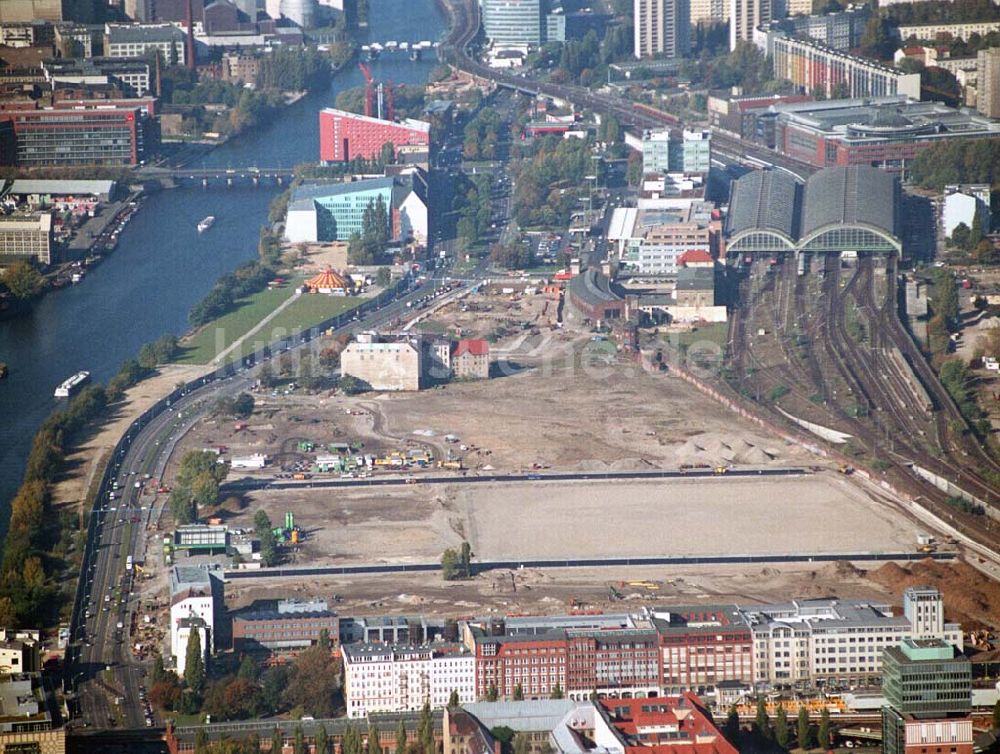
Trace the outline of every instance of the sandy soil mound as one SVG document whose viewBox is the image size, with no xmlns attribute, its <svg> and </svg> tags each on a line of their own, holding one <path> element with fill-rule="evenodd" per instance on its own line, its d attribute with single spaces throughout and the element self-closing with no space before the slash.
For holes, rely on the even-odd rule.
<svg viewBox="0 0 1000 754">
<path fill-rule="evenodd" d="M 943 563 L 924 559 L 905 568 L 892 562 L 868 574 L 872 580 L 888 588 L 901 599 L 903 591 L 910 586 L 929 585 L 937 588 L 943 593 L 946 612 L 949 619 L 961 622 L 965 630 L 1000 626 L 1000 583 L 990 580 L 966 563 Z"/>
<path fill-rule="evenodd" d="M 711 465 L 726 464 L 749 465 L 757 466 L 770 463 L 781 458 L 781 453 L 764 444 L 769 441 L 752 435 L 730 435 L 722 433 L 703 433 L 694 436 L 674 449 L 674 454 L 679 464 L 707 464 Z"/>
</svg>

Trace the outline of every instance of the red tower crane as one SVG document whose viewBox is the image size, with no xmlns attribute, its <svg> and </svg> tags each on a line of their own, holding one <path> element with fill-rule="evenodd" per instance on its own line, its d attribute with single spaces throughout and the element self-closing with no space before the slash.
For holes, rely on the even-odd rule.
<svg viewBox="0 0 1000 754">
<path fill-rule="evenodd" d="M 374 98 L 373 79 L 370 68 L 362 62 L 357 64 L 362 73 L 366 81 L 365 88 L 365 114 L 368 118 L 373 116 L 373 106 Z"/>
</svg>

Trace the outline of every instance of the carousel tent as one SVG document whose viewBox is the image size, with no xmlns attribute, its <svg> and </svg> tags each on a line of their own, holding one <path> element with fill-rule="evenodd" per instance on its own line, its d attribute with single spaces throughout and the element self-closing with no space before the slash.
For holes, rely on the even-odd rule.
<svg viewBox="0 0 1000 754">
<path fill-rule="evenodd" d="M 352 289 L 352 284 L 344 277 L 330 268 L 328 268 L 306 282 L 305 285 L 310 291 L 322 293 L 345 293 Z"/>
</svg>

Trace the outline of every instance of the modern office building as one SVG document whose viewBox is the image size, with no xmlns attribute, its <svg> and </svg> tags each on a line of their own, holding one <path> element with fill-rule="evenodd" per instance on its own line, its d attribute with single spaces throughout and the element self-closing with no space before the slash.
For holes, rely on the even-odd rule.
<svg viewBox="0 0 1000 754">
<path fill-rule="evenodd" d="M 330 108 L 320 111 L 320 160 L 327 163 L 349 161 L 355 158 L 373 159 L 379 156 L 383 145 L 390 142 L 397 150 L 401 147 L 419 147 L 430 148 L 430 123 L 409 119 L 399 122 L 394 122 Z"/>
<path fill-rule="evenodd" d="M 49 265 L 52 261 L 52 214 L 47 212 L 28 215 L 0 215 L 0 267 L 8 265 L 13 261 L 29 259 L 37 261 L 40 265 Z"/>
<path fill-rule="evenodd" d="M 883 754 L 970 754 L 973 750 L 973 724 L 969 716 L 971 708 L 971 664 L 954 646 L 940 639 L 908 639 L 884 650 L 882 688 L 887 702 L 882 711 L 883 725 Z M 932 613 L 930 621 L 936 620 Z"/>
<path fill-rule="evenodd" d="M 899 95 L 892 97 L 775 104 L 766 115 L 757 119 L 759 124 L 773 120 L 773 148 L 785 155 L 817 167 L 857 165 L 875 166 L 890 172 L 906 174 L 909 163 L 932 144 L 954 139 L 1000 138 L 1000 124 L 965 109 L 959 110 L 937 102 L 920 102 Z"/>
<path fill-rule="evenodd" d="M 843 89 L 848 97 L 854 98 L 904 94 L 916 99 L 920 99 L 920 75 L 916 73 L 909 74 L 867 58 L 863 58 L 838 50 L 816 41 L 796 38 L 779 34 L 773 40 L 773 70 L 776 78 L 786 79 L 805 92 L 810 93 L 819 90 L 830 96 L 837 89 Z"/>
<path fill-rule="evenodd" d="M 642 154 L 643 174 L 666 173 L 671 171 L 673 152 L 677 150 L 676 140 L 671 138 L 671 132 L 669 128 L 645 130 L 642 135 Z M 676 164 L 676 156 L 672 162 Z"/>
<path fill-rule="evenodd" d="M 717 687 L 719 683 L 732 681 L 753 684 L 754 643 L 751 630 L 737 609 L 733 605 L 674 606 L 654 612 L 653 622 L 658 634 L 661 656 L 661 693 L 671 695 L 689 691 L 704 693 Z"/>
<path fill-rule="evenodd" d="M 755 28 L 769 25 L 774 18 L 773 5 L 773 0 L 728 0 L 729 4 L 730 38 L 730 49 L 734 50 L 739 42 L 744 41 L 749 42 L 753 41 L 753 33 Z"/>
<path fill-rule="evenodd" d="M 647 58 L 656 56 L 674 58 L 685 57 L 690 51 L 690 31 L 691 27 L 690 0 L 633 0 L 634 54 L 636 58 Z"/>
<path fill-rule="evenodd" d="M 21 167 L 119 166 L 136 166 L 157 149 L 159 141 L 157 123 L 139 107 L 101 107 L 99 106 L 82 109 L 63 107 L 49 109 L 0 111 L 0 120 L 13 122 L 16 164 Z"/>
<path fill-rule="evenodd" d="M 546 30 L 545 11 L 546 0 L 480 0 L 482 23 L 485 35 L 494 46 L 513 45 L 538 45 L 544 43 Z"/>
<path fill-rule="evenodd" d="M 336 612 L 329 610 L 328 603 L 324 600 L 299 601 L 295 600 L 279 600 L 273 607 L 253 608 L 235 613 L 232 618 L 233 649 L 238 652 L 265 652 L 277 654 L 295 654 L 320 642 L 321 635 L 325 631 L 331 646 L 331 651 L 336 651 L 339 645 L 339 618 Z"/>
<path fill-rule="evenodd" d="M 977 60 L 978 64 L 977 87 L 977 109 L 980 114 L 990 118 L 1000 118 L 1000 48 L 989 48 L 978 51 Z"/>
<path fill-rule="evenodd" d="M 285 235 L 291 243 L 304 242 L 310 243 L 349 239 L 354 234 L 363 235 L 365 210 L 371 205 L 376 206 L 381 202 L 386 211 L 388 237 L 393 240 L 426 243 L 428 232 L 428 204 L 426 178 L 422 172 L 415 169 L 405 174 L 328 184 L 316 183 L 303 184 L 294 188 L 288 206 Z"/>
<path fill-rule="evenodd" d="M 174 24 L 134 25 L 107 24 L 105 34 L 104 51 L 107 56 L 128 58 L 145 57 L 151 52 L 158 51 L 163 57 L 164 62 L 171 63 L 176 60 L 177 65 L 186 65 L 186 38 L 184 32 Z"/>
<path fill-rule="evenodd" d="M 366 718 L 370 713 L 418 711 L 427 703 L 434 709 L 446 707 L 453 691 L 457 692 L 460 704 L 475 702 L 475 658 L 463 644 L 442 642 L 420 645 L 353 644 L 341 646 L 344 668 L 344 694 L 348 718 Z"/>
</svg>

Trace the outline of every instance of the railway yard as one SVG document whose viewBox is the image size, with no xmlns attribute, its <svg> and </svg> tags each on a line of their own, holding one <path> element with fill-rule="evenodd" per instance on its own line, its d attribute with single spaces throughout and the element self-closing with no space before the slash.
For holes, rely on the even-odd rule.
<svg viewBox="0 0 1000 754">
<path fill-rule="evenodd" d="M 997 492 L 982 474 L 1000 467 L 964 428 L 964 420 L 901 325 L 896 311 L 897 275 L 895 259 L 883 256 L 844 257 L 833 254 L 794 259 L 758 259 L 747 265 L 740 287 L 740 301 L 731 324 L 730 387 L 768 409 L 781 424 L 798 419 L 833 431 L 817 430 L 839 450 L 844 464 L 855 463 L 875 471 L 896 488 L 921 497 L 929 508 L 972 536 L 989 539 L 995 526 L 989 504 L 997 504 Z M 986 513 L 972 526 L 969 517 L 955 515 L 953 495 L 920 482 L 912 467 L 919 466 L 953 482 L 986 506 Z"/>
</svg>

